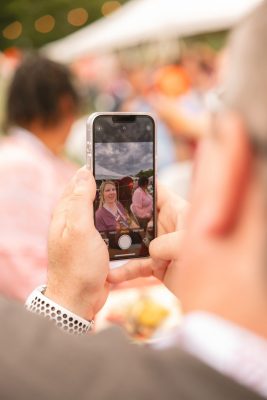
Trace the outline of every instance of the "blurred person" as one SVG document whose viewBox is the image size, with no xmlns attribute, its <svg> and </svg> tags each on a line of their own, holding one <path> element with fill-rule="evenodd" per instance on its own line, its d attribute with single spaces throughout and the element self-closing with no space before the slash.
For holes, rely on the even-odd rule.
<svg viewBox="0 0 267 400">
<path fill-rule="evenodd" d="M 33 55 L 25 58 L 16 70 L 8 91 L 6 109 L 6 127 L 8 135 L 0 140 L 0 218 L 1 222 L 0 233 L 0 289 L 2 293 L 24 301 L 27 295 L 34 287 L 45 279 L 47 266 L 47 256 L 46 239 L 52 210 L 63 188 L 76 169 L 75 165 L 65 159 L 63 154 L 65 142 L 72 124 L 76 115 L 78 104 L 78 97 L 69 72 L 65 67 L 37 55 Z"/>
<path fill-rule="evenodd" d="M 100 201 L 98 209 L 95 214 L 96 228 L 100 231 L 111 231 L 115 230 L 126 229 L 130 227 L 131 223 L 130 219 L 127 213 L 122 204 L 118 201 L 117 196 L 116 184 L 112 181 L 103 181 L 101 185 L 99 190 L 100 194 Z"/>
<path fill-rule="evenodd" d="M 132 198 L 132 209 L 134 213 L 138 220 L 140 227 L 146 230 L 148 222 L 151 220 L 153 211 L 153 199 L 148 191 L 149 179 L 145 176 L 141 176 L 138 180 L 138 186 L 134 192 Z"/>
<path fill-rule="evenodd" d="M 207 46 L 199 45 L 191 45 L 190 48 L 186 49 L 182 55 L 181 64 L 190 82 L 189 89 L 174 100 L 172 97 L 165 96 L 160 93 L 156 93 L 150 98 L 150 102 L 173 133 L 177 141 L 183 143 L 197 141 L 207 133 L 208 122 L 208 118 L 206 106 L 206 95 L 214 86 L 216 81 L 215 54 Z M 183 159 L 183 152 L 182 149 L 178 155 L 178 160 Z M 186 150 L 184 152 L 186 157 Z"/>
<path fill-rule="evenodd" d="M 115 329 L 82 338 L 63 334 L 55 329 L 48 321 L 26 313 L 21 306 L 0 298 L 1 334 L 1 364 L 0 389 L 2 398 L 39 399 L 130 399 L 245 400 L 259 400 L 267 397 L 266 377 L 267 373 L 266 224 L 266 137 L 267 116 L 266 111 L 267 55 L 264 50 L 267 36 L 267 2 L 265 1 L 237 27 L 230 39 L 227 73 L 223 81 L 224 91 L 221 106 L 211 120 L 210 132 L 200 150 L 190 206 L 186 220 L 184 216 L 184 203 L 172 193 L 159 187 L 158 200 L 158 224 L 159 236 L 150 245 L 151 259 L 133 261 L 120 269 L 109 271 L 107 247 L 94 226 L 93 217 L 93 205 L 96 189 L 92 174 L 85 170 L 80 170 L 68 186 L 54 213 L 49 236 L 49 266 L 47 287 L 33 293 L 30 304 L 58 324 L 62 324 L 52 312 L 66 319 L 66 331 L 71 332 L 76 318 L 90 321 L 103 305 L 108 295 L 109 284 L 141 276 L 156 276 L 180 299 L 186 316 L 178 330 L 156 346 L 137 346 L 128 343 L 124 336 Z M 41 311 L 48 305 L 49 313 Z"/>
<path fill-rule="evenodd" d="M 172 98 L 176 98 L 182 95 L 188 91 L 190 87 L 190 83 L 188 75 L 184 68 L 179 61 L 173 64 L 169 64 L 159 68 L 155 73 L 153 78 L 154 84 L 155 89 L 164 95 Z"/>
<path fill-rule="evenodd" d="M 190 82 L 190 89 L 175 99 L 155 93 L 155 96 L 150 97 L 151 103 L 161 117 L 165 122 L 174 136 L 177 161 L 176 163 L 160 171 L 159 180 L 170 188 L 175 189 L 176 193 L 187 199 L 189 194 L 189 189 L 192 176 L 193 163 L 196 149 L 199 140 L 207 134 L 208 128 L 207 95 L 215 83 L 215 55 L 207 46 L 194 45 L 184 51 L 181 62 Z"/>
<path fill-rule="evenodd" d="M 148 96 L 151 90 L 151 72 L 144 68 L 138 67 L 133 68 L 125 71 L 131 87 L 132 88 L 131 95 L 124 102 L 121 106 L 121 111 L 130 112 L 152 112 L 156 113 L 157 127 L 157 152 L 158 156 L 157 161 L 157 167 L 159 171 L 165 167 L 174 163 L 176 159 L 175 154 L 175 150 L 173 144 L 172 135 L 157 110 L 152 108 L 148 100 Z"/>
</svg>

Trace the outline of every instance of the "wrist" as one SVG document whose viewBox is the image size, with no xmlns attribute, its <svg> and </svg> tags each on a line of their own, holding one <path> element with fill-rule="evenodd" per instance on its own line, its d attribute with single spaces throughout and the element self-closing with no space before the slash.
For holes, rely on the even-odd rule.
<svg viewBox="0 0 267 400">
<path fill-rule="evenodd" d="M 70 288 L 63 285 L 56 285 L 56 287 L 48 283 L 44 294 L 48 298 L 56 303 L 69 310 L 73 313 L 87 320 L 91 320 L 94 319 L 95 314 L 87 295 L 86 290 L 73 290 L 74 285 Z"/>
<path fill-rule="evenodd" d="M 45 296 L 44 293 L 46 289 L 45 284 L 35 289 L 29 296 L 26 301 L 25 305 L 28 311 L 39 315 L 49 319 L 54 322 L 56 326 L 67 333 L 74 334 L 85 334 L 93 329 L 94 324 L 94 320 L 87 320 L 72 312 L 68 309 L 59 304 Z"/>
</svg>

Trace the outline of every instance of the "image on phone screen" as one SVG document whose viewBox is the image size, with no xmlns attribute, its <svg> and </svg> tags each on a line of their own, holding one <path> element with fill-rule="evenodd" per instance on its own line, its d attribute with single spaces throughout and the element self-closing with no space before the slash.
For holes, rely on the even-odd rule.
<svg viewBox="0 0 267 400">
<path fill-rule="evenodd" d="M 110 260 L 117 260 L 142 257 L 147 257 L 149 254 L 148 249 L 150 241 L 155 237 L 155 123 L 151 116 L 143 115 L 99 115 L 94 119 L 92 132 L 93 136 L 93 170 L 97 186 L 97 192 L 94 207 L 95 226 L 100 233 L 108 248 Z"/>
</svg>

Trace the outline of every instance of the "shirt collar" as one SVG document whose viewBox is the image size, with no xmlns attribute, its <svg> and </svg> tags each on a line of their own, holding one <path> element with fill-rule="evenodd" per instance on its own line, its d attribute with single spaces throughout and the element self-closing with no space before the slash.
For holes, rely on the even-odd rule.
<svg viewBox="0 0 267 400">
<path fill-rule="evenodd" d="M 55 154 L 35 135 L 26 129 L 18 126 L 13 126 L 15 127 L 10 128 L 9 132 L 10 136 L 11 136 L 15 137 L 32 146 L 39 149 L 39 150 L 48 155 L 51 157 L 56 158 Z"/>
<path fill-rule="evenodd" d="M 212 314 L 201 312 L 195 312 L 185 316 L 180 327 L 158 347 L 164 347 L 177 344 L 182 348 L 218 371 L 232 378 L 262 395 L 267 397 L 267 340 L 231 322 Z"/>
</svg>

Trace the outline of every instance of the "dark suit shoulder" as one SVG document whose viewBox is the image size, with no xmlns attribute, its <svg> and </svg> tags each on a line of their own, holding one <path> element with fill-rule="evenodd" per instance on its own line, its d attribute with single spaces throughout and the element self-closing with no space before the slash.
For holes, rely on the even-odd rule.
<svg viewBox="0 0 267 400">
<path fill-rule="evenodd" d="M 6 400 L 19 398 L 21 400 L 48 400 L 60 399 L 69 400 L 80 399 L 87 400 L 157 400 L 161 399 L 190 400 L 208 399 L 215 400 L 260 400 L 260 397 L 218 373 L 188 354 L 175 347 L 164 350 L 155 350 L 148 347 L 130 343 L 122 332 L 116 328 L 109 329 L 100 333 L 81 337 L 67 335 L 57 329 L 50 322 L 29 313 L 22 306 L 0 298 L 1 341 L 0 352 L 1 373 L 0 378 L 0 397 Z"/>
</svg>

